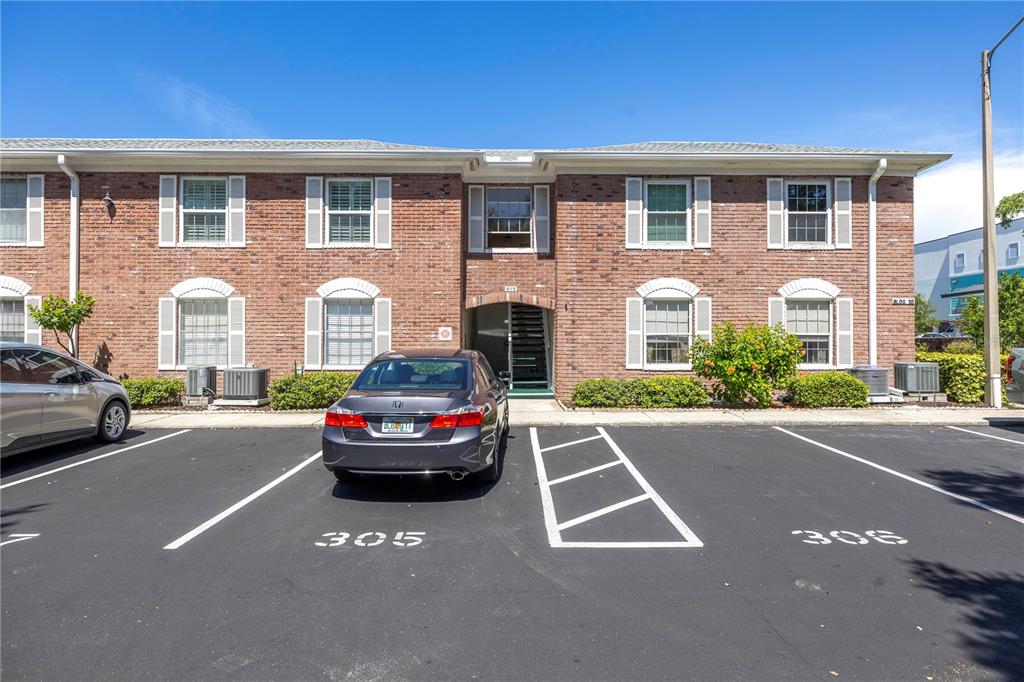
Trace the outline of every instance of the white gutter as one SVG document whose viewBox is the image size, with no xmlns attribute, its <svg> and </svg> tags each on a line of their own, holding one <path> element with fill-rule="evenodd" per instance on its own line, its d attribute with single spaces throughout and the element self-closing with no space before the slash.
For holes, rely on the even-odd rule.
<svg viewBox="0 0 1024 682">
<path fill-rule="evenodd" d="M 879 160 L 877 168 L 869 179 L 868 188 L 869 217 L 868 230 L 869 267 L 868 276 L 869 302 L 869 364 L 873 366 L 877 364 L 877 182 L 887 169 L 887 160 L 883 158 Z"/>
<path fill-rule="evenodd" d="M 57 158 L 57 165 L 70 179 L 70 205 L 69 238 L 70 247 L 69 260 L 69 300 L 73 300 L 79 288 L 79 255 L 80 250 L 79 243 L 79 210 L 80 180 L 78 174 L 67 165 L 65 156 L 61 153 Z M 77 326 L 73 332 L 72 342 L 74 353 L 77 357 L 78 349 L 78 331 Z"/>
</svg>

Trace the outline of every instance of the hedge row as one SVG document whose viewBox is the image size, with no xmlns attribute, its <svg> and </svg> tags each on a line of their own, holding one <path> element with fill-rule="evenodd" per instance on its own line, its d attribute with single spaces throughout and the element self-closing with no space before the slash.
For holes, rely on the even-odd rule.
<svg viewBox="0 0 1024 682">
<path fill-rule="evenodd" d="M 925 352 L 918 352 L 915 359 L 919 362 L 933 362 L 939 365 L 940 390 L 944 392 L 951 401 L 970 403 L 980 402 L 984 399 L 986 374 L 984 356 L 980 354 Z M 1002 356 L 1000 364 L 1005 374 L 1006 356 Z"/>
<path fill-rule="evenodd" d="M 124 379 L 122 383 L 127 391 L 132 408 L 143 407 L 153 407 L 179 405 L 185 390 L 185 384 L 183 380 L 170 378 L 143 378 L 139 379 Z"/>
<path fill-rule="evenodd" d="M 815 408 L 828 407 L 867 407 L 868 385 L 854 376 L 845 372 L 824 372 L 804 375 L 793 380 L 790 391 L 794 404 L 801 407 Z"/>
<path fill-rule="evenodd" d="M 354 372 L 310 372 L 295 376 L 288 376 L 272 381 L 269 390 L 272 410 L 324 409 L 339 400 L 359 374 Z"/>
<path fill-rule="evenodd" d="M 681 408 L 707 406 L 710 402 L 708 394 L 699 381 L 691 377 L 667 376 L 657 378 L 626 380 L 620 380 L 604 378 L 583 381 L 575 385 L 572 392 L 572 403 L 578 407 L 629 407 L 652 408 Z"/>
</svg>

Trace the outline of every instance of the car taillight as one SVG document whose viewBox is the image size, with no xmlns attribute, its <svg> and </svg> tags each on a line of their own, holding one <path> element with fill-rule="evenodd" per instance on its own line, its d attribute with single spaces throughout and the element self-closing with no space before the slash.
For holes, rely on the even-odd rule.
<svg viewBox="0 0 1024 682">
<path fill-rule="evenodd" d="M 1007 384 L 1016 384 L 1015 379 L 1011 371 L 1012 364 L 1017 360 L 1016 356 L 1010 354 L 1007 358 L 1005 367 L 1006 381 Z"/>
<path fill-rule="evenodd" d="M 331 412 L 327 412 L 325 418 L 325 426 L 333 427 L 354 428 L 364 428 L 368 427 L 366 419 L 362 415 Z"/>
<path fill-rule="evenodd" d="M 483 423 L 483 410 L 479 408 L 473 408 L 469 411 L 459 413 L 435 415 L 430 424 L 430 428 L 439 429 L 444 429 L 461 427 L 478 426 Z"/>
</svg>

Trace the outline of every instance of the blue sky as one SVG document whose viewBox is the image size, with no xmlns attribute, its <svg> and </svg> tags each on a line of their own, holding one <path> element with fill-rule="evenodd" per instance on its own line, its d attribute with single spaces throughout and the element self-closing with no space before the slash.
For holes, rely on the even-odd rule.
<svg viewBox="0 0 1024 682">
<path fill-rule="evenodd" d="M 171 3 L 57 4 L 3 2 L 0 6 L 0 131 L 5 136 L 80 136 L 368 138 L 410 143 L 478 147 L 549 147 L 595 145 L 647 140 L 735 140 L 954 151 L 957 166 L 978 159 L 979 52 L 992 44 L 1024 13 L 1024 3 L 963 3 L 483 4 Z M 1024 32 L 1023 28 L 1000 49 L 994 69 L 996 143 L 1000 158 L 997 178 L 1024 186 Z M 937 207 L 928 223 L 970 220 Z"/>
</svg>

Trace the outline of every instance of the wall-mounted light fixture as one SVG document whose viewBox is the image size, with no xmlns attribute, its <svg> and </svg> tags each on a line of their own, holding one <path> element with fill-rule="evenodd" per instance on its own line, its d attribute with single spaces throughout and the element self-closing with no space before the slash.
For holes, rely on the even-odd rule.
<svg viewBox="0 0 1024 682">
<path fill-rule="evenodd" d="M 109 216 L 111 223 L 116 215 L 116 207 L 113 199 L 111 196 L 109 186 L 102 186 L 101 189 L 105 190 L 105 195 L 103 198 L 108 216 Z"/>
</svg>

